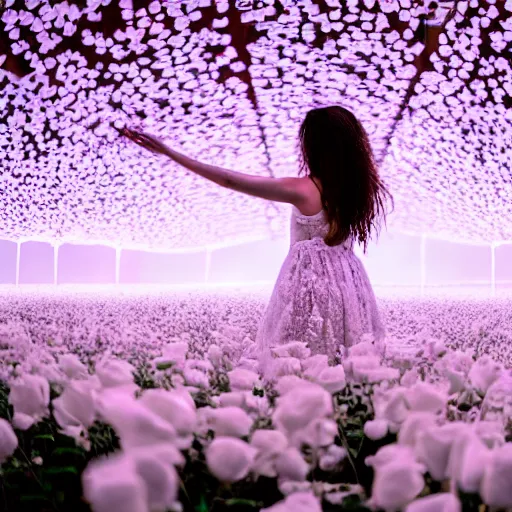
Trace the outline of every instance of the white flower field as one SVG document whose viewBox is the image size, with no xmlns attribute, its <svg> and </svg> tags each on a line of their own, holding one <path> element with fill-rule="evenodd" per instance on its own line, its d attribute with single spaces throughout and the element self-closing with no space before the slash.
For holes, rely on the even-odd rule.
<svg viewBox="0 0 512 512">
<path fill-rule="evenodd" d="M 4 510 L 171 511 L 265 510 L 270 511 L 371 510 L 421 512 L 512 509 L 512 444 L 511 440 L 512 384 L 506 345 L 511 335 L 506 329 L 510 306 L 506 299 L 379 299 L 390 332 L 387 346 L 377 348 L 367 339 L 330 361 L 323 355 L 313 355 L 301 340 L 274 350 L 274 366 L 261 376 L 251 342 L 264 302 L 261 294 L 230 293 L 118 295 L 93 295 L 70 293 L 5 295 L 0 302 L 3 317 L 10 319 L 1 328 L 0 453 Z"/>
</svg>

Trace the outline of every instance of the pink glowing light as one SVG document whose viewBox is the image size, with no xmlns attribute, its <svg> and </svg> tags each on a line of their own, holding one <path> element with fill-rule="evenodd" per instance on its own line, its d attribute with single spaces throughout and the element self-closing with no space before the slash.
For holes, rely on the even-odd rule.
<svg viewBox="0 0 512 512">
<path fill-rule="evenodd" d="M 135 12 L 131 0 L 119 1 L 121 24 L 108 36 L 96 24 L 105 9 L 100 1 L 89 1 L 85 8 L 28 1 L 7 4 L 0 20 L 14 54 L 24 58 L 34 72 L 20 79 L 0 69 L 0 126 L 11 127 L 0 133 L 3 190 L 0 235 L 5 238 L 33 237 L 50 241 L 105 241 L 116 246 L 168 249 L 199 247 L 286 235 L 288 209 L 217 188 L 166 161 L 147 154 L 118 138 L 113 126 L 138 123 L 193 157 L 254 174 L 280 176 L 297 174 L 296 135 L 299 122 L 309 107 L 340 102 L 356 112 L 370 133 L 382 173 L 395 196 L 396 208 L 388 227 L 392 230 L 482 242 L 512 239 L 511 210 L 512 68 L 509 57 L 512 41 L 511 3 L 465 3 L 441 2 L 439 10 L 431 14 L 407 1 L 350 1 L 346 12 L 336 0 L 328 1 L 326 10 L 307 0 L 257 6 L 255 2 L 226 2 L 166 3 L 154 2 Z M 438 27 L 439 49 L 424 44 L 427 25 Z M 250 30 L 250 43 L 242 46 L 232 34 Z M 83 45 L 72 49 L 68 42 L 79 35 Z M 77 26 L 87 19 L 87 27 L 77 34 Z M 0 67 L 10 62 L 1 55 Z M 93 131 L 86 129 L 101 119 Z M 32 44 L 25 42 L 30 31 Z"/>
</svg>

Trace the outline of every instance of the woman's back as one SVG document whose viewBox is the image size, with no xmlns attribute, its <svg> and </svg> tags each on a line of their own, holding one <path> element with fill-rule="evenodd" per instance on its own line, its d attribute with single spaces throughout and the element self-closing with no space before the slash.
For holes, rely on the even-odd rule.
<svg viewBox="0 0 512 512">
<path fill-rule="evenodd" d="M 354 239 L 366 247 L 371 233 L 378 225 L 383 215 L 383 205 L 388 193 L 380 180 L 366 132 L 352 113 L 340 107 L 329 107 L 310 111 L 301 126 L 299 135 L 303 168 L 308 174 L 301 183 L 302 193 L 292 212 L 290 250 L 280 272 L 271 299 L 257 334 L 257 345 L 264 371 L 273 371 L 271 348 L 296 341 L 306 342 L 312 353 L 336 357 L 340 351 L 361 341 L 366 334 L 372 336 L 377 343 L 383 340 L 385 332 L 379 314 L 374 294 L 364 267 L 353 251 Z"/>
<path fill-rule="evenodd" d="M 295 207 L 293 207 L 292 212 L 290 228 L 290 238 L 291 246 L 298 242 L 317 238 L 324 240 L 329 230 L 329 224 L 324 209 L 313 215 L 304 215 Z M 353 249 L 353 239 L 349 238 L 341 245 L 346 249 Z"/>
</svg>

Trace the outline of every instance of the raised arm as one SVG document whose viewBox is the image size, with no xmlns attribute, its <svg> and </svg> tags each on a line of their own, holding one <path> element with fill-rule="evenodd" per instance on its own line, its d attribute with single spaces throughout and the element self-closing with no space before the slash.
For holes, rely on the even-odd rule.
<svg viewBox="0 0 512 512">
<path fill-rule="evenodd" d="M 290 203 L 300 208 L 308 199 L 308 184 L 304 178 L 276 178 L 255 176 L 229 170 L 197 161 L 186 156 L 170 148 L 158 139 L 148 134 L 129 129 L 125 129 L 119 132 L 141 146 L 153 152 L 167 156 L 179 164 L 197 174 L 223 187 L 253 196 L 277 202 Z"/>
</svg>

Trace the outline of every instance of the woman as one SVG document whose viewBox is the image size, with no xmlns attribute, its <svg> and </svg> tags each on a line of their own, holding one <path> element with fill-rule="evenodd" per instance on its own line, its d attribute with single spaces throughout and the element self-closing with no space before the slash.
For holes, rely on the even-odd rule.
<svg viewBox="0 0 512 512">
<path fill-rule="evenodd" d="M 369 335 L 376 341 L 383 340 L 384 330 L 377 308 L 374 294 L 363 266 L 353 251 L 354 240 L 362 243 L 365 250 L 373 229 L 377 229 L 384 216 L 384 202 L 389 193 L 380 180 L 367 134 L 361 124 L 352 113 L 343 107 L 332 106 L 309 111 L 301 126 L 299 136 L 303 170 L 308 174 L 304 177 L 271 178 L 248 175 L 201 163 L 170 149 L 156 138 L 133 130 L 125 129 L 121 133 L 143 147 L 167 156 L 197 174 L 224 187 L 257 197 L 293 205 L 290 250 L 281 270 L 270 301 L 258 332 L 256 342 L 263 364 L 269 363 L 270 348 L 294 341 L 306 341 L 313 354 L 325 354 L 335 358 L 343 347 L 349 347 L 361 340 L 364 335 Z"/>
</svg>

